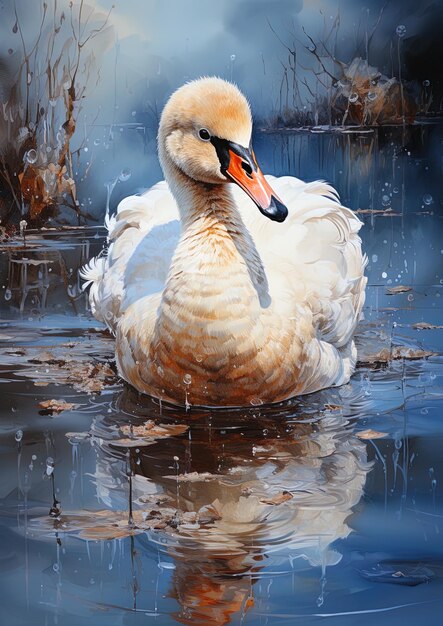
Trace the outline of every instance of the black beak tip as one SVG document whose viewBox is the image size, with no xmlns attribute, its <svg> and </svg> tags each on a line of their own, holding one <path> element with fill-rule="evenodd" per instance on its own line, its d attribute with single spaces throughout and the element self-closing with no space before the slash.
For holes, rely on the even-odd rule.
<svg viewBox="0 0 443 626">
<path fill-rule="evenodd" d="M 288 210 L 286 206 L 273 195 L 271 197 L 271 202 L 268 208 L 265 209 L 264 214 L 269 218 L 274 221 L 280 222 L 280 223 L 284 222 L 288 215 Z"/>
</svg>

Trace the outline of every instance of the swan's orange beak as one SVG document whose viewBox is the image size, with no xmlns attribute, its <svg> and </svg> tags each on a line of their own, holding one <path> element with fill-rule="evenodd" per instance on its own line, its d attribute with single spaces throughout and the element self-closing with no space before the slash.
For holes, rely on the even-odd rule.
<svg viewBox="0 0 443 626">
<path fill-rule="evenodd" d="M 264 215 L 274 221 L 283 222 L 286 218 L 288 214 L 288 210 L 278 197 L 269 184 L 258 166 L 253 150 L 249 150 L 232 142 L 213 137 L 211 140 L 215 147 L 220 161 L 222 173 L 228 178 L 240 186 L 250 197 Z"/>
</svg>

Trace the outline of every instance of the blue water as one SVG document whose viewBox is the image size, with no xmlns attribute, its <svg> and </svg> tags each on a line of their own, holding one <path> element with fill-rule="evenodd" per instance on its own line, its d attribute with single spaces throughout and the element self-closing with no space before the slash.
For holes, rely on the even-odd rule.
<svg viewBox="0 0 443 626">
<path fill-rule="evenodd" d="M 270 407 L 252 406 L 232 411 L 192 409 L 186 413 L 125 389 L 112 372 L 113 341 L 91 316 L 78 283 L 77 268 L 104 245 L 102 228 L 35 233 L 1 244 L 0 403 L 0 461 L 2 473 L 0 496 L 0 622 L 12 625 L 42 625 L 237 624 L 263 625 L 332 623 L 347 626 L 442 624 L 443 592 L 443 533 L 442 306 L 442 132 L 439 126 L 421 126 L 355 135 L 314 132 L 257 135 L 254 147 L 265 172 L 331 180 L 339 190 L 344 203 L 361 212 L 363 245 L 369 257 L 366 313 L 358 334 L 360 364 L 350 384 Z M 63 400 L 71 405 L 55 413 L 39 405 L 46 400 Z"/>
</svg>

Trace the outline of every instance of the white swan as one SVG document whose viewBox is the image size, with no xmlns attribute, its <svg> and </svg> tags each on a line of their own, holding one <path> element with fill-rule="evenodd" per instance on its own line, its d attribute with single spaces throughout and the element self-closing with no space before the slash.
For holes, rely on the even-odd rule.
<svg viewBox="0 0 443 626">
<path fill-rule="evenodd" d="M 340 205 L 335 190 L 323 182 L 305 183 L 293 177 L 276 178 L 262 175 L 251 147 L 252 120 L 249 105 L 237 87 L 219 78 L 204 78 L 184 85 L 171 96 L 162 113 L 158 138 L 159 156 L 166 179 L 142 195 L 124 198 L 109 225 L 109 249 L 106 257 L 93 259 L 83 271 L 83 277 L 91 287 L 89 296 L 94 317 L 106 323 L 116 337 L 116 357 L 120 375 L 138 390 L 177 404 L 225 406 L 274 402 L 329 386 L 346 383 L 354 370 L 357 352 L 352 338 L 363 306 L 366 282 L 359 230 L 362 224 L 350 210 Z"/>
</svg>

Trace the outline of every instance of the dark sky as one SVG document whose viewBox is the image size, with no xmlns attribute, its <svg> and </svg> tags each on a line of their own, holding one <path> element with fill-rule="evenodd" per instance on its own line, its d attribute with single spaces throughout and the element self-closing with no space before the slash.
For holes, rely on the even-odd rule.
<svg viewBox="0 0 443 626">
<path fill-rule="evenodd" d="M 398 77 L 399 59 L 403 78 L 415 81 L 415 89 L 420 91 L 424 81 L 429 81 L 428 96 L 432 89 L 432 108 L 436 111 L 442 108 L 443 1 L 426 0 L 222 0 L 218 2 L 206 0 L 86 0 L 82 14 L 95 26 L 100 25 L 113 5 L 107 30 L 82 51 L 84 61 L 89 57 L 90 78 L 83 98 L 79 102 L 78 124 L 72 147 L 83 146 L 77 182 L 87 204 L 93 203 L 88 197 L 104 194 L 105 183 L 115 179 L 123 167 L 131 168 L 133 175 L 129 182 L 116 187 L 113 200 L 137 189 L 142 180 L 147 186 L 162 176 L 157 162 L 155 141 L 159 113 L 171 92 L 186 81 L 204 75 L 216 75 L 235 81 L 248 97 L 256 118 L 268 117 L 278 110 L 283 68 L 288 56 L 285 46 L 297 49 L 296 85 L 299 90 L 301 102 L 309 102 L 308 88 L 315 93 L 318 86 L 314 73 L 315 59 L 307 48 L 310 44 L 307 33 L 316 43 L 323 39 L 341 62 L 348 64 L 357 56 L 366 58 L 384 74 Z M 0 97 L 7 93 L 9 79 L 24 58 L 19 33 L 14 32 L 14 0 L 0 0 Z M 42 13 L 43 0 L 16 0 L 17 13 L 27 48 L 33 47 Z M 59 50 L 65 42 L 67 53 L 72 55 L 76 50 L 69 42 L 69 20 L 65 19 L 59 37 Z M 45 46 L 40 46 L 32 86 L 38 76 L 45 81 Z M 54 28 L 50 17 L 55 0 L 48 0 L 48 15 L 44 26 L 45 36 Z M 57 0 L 58 15 L 63 11 L 69 17 L 69 0 Z M 131 130 L 130 124 L 144 126 L 145 147 L 138 130 Z M 60 95 L 56 110 L 64 121 L 63 99 Z M 85 83 L 86 67 L 82 62 L 79 72 L 79 81 Z M 83 184 L 81 174 L 85 167 L 90 171 L 88 180 Z M 109 142 L 110 128 L 114 136 L 113 144 Z M 396 35 L 400 25 L 403 37 Z"/>
<path fill-rule="evenodd" d="M 110 19 L 113 29 L 113 37 L 108 38 L 106 52 L 100 59 L 100 46 L 97 47 L 97 62 L 101 67 L 100 84 L 94 91 L 90 89 L 88 103 L 94 109 L 100 102 L 104 118 L 114 116 L 110 95 L 116 90 L 121 112 L 127 113 L 149 102 L 160 106 L 171 91 L 188 79 L 212 73 L 236 81 L 249 97 L 257 114 L 267 114 L 277 103 L 282 73 L 281 62 L 286 62 L 287 53 L 271 27 L 282 41 L 292 47 L 295 41 L 298 54 L 297 78 L 300 84 L 304 78 L 312 80 L 311 73 L 303 69 L 312 65 L 312 55 L 303 47 L 309 44 L 303 29 L 316 41 L 328 35 L 336 17 L 340 16 L 340 25 L 328 40 L 331 45 L 334 40 L 337 57 L 347 64 L 354 56 L 366 56 L 366 42 L 383 10 L 369 48 L 369 62 L 389 76 L 398 73 L 398 37 L 395 30 L 398 25 L 405 25 L 406 32 L 400 43 L 403 75 L 407 78 L 432 81 L 436 93 L 441 91 L 441 60 L 443 56 L 443 3 L 433 0 L 291 0 L 224 0 L 217 2 L 202 0 L 89 0 L 83 14 L 93 9 L 104 14 L 114 5 Z M 11 31 L 14 21 L 12 0 L 2 0 L 0 58 L 8 58 L 7 49 L 17 47 L 17 37 Z M 17 8 L 27 40 L 32 41 L 41 11 L 41 1 L 17 0 Z M 68 6 L 68 0 L 58 0 L 59 7 Z"/>
</svg>

